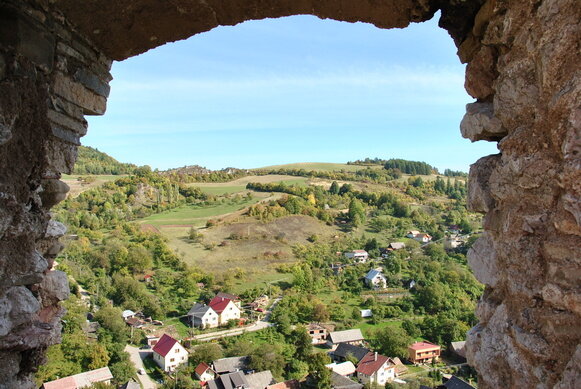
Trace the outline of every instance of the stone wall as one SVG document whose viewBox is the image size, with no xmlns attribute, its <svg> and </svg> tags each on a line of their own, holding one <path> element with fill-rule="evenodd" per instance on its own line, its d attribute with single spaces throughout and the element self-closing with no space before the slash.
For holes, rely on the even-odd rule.
<svg viewBox="0 0 581 389">
<path fill-rule="evenodd" d="M 67 278 L 60 272 L 50 270 L 66 228 L 50 219 L 49 209 L 63 199 L 68 189 L 58 178 L 72 169 L 79 140 L 88 130 L 84 115 L 104 114 L 109 87 L 111 58 L 121 60 L 173 40 L 182 39 L 217 26 L 266 17 L 277 17 L 302 13 L 348 21 L 365 21 L 383 28 L 401 27 L 430 18 L 439 8 L 442 12 L 440 25 L 448 30 L 459 48 L 459 58 L 467 64 L 466 90 L 475 98 L 460 125 L 463 136 L 473 140 L 498 141 L 500 153 L 480 159 L 470 169 L 469 208 L 485 214 L 485 232 L 468 255 L 477 278 L 487 286 L 477 310 L 480 323 L 469 332 L 468 359 L 479 370 L 481 388 L 581 388 L 581 293 L 581 149 L 580 66 L 581 8 L 576 0 L 295 0 L 121 0 L 113 2 L 88 0 L 80 8 L 77 0 L 5 0 L 0 3 L 0 361 L 0 388 L 33 387 L 31 375 L 42 360 L 45 347 L 59 340 L 61 309 L 57 303 L 68 296 Z"/>
<path fill-rule="evenodd" d="M 485 213 L 484 234 L 469 253 L 469 262 L 477 278 L 487 286 L 477 310 L 480 323 L 469 332 L 468 359 L 478 370 L 484 388 L 568 388 L 581 387 L 581 127 L 581 23 L 581 8 L 577 0 L 543 1 L 514 1 L 488 1 L 477 16 L 473 32 L 459 49 L 469 62 L 466 79 L 466 90 L 479 101 L 469 105 L 461 127 L 463 135 L 473 140 L 499 140 L 499 154 L 482 158 L 470 168 L 469 207 L 474 211 Z"/>
<path fill-rule="evenodd" d="M 43 361 L 45 349 L 60 340 L 61 320 L 64 310 L 58 303 L 69 296 L 68 280 L 64 273 L 51 269 L 54 259 L 63 246 L 57 241 L 66 231 L 66 227 L 50 219 L 50 208 L 65 198 L 68 186 L 59 180 L 61 173 L 70 173 L 75 162 L 79 138 L 87 132 L 87 123 L 82 115 L 103 113 L 108 92 L 109 71 L 111 62 L 102 56 L 68 26 L 62 15 L 48 11 L 45 5 L 16 0 L 0 2 L 0 367 L 0 388 L 35 388 L 32 374 Z"/>
</svg>

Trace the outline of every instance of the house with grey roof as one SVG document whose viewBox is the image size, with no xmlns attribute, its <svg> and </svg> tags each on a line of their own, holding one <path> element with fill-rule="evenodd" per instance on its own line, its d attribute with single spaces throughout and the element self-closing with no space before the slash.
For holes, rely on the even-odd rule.
<svg viewBox="0 0 581 389">
<path fill-rule="evenodd" d="M 194 305 L 187 314 L 192 327 L 207 328 L 213 328 L 219 326 L 219 316 L 211 307 L 204 304 L 199 303 L 195 303 Z"/>
<path fill-rule="evenodd" d="M 221 375 L 215 379 L 207 382 L 207 389 L 250 389 L 250 385 L 247 380 L 245 375 L 241 372 L 236 372 L 232 373 L 226 374 Z"/>
<path fill-rule="evenodd" d="M 249 385 L 249 389 L 263 389 L 272 384 L 275 384 L 276 382 L 274 379 L 270 370 L 259 372 L 246 375 L 245 377 Z"/>
<path fill-rule="evenodd" d="M 474 386 L 473 386 L 459 378 L 455 376 L 453 376 L 447 380 L 443 385 L 439 386 L 438 387 L 438 388 L 447 389 L 475 389 Z"/>
<path fill-rule="evenodd" d="M 336 389 L 362 389 L 363 385 L 348 378 L 334 372 L 331 372 L 331 388 Z"/>
<path fill-rule="evenodd" d="M 334 351 L 330 353 L 332 360 L 339 363 L 344 362 L 351 358 L 355 359 L 357 363 L 366 355 L 371 351 L 364 347 L 353 345 L 346 343 L 340 343 Z"/>
<path fill-rule="evenodd" d="M 385 277 L 382 273 L 382 269 L 373 269 L 369 271 L 365 277 L 365 283 L 370 287 L 376 289 L 385 289 L 387 286 L 387 281 Z"/>
<path fill-rule="evenodd" d="M 249 366 L 250 362 L 250 358 L 247 356 L 243 356 L 237 357 L 224 358 L 213 361 L 213 369 L 216 373 L 221 374 L 233 373 L 236 372 L 241 371 L 245 372 L 250 370 Z"/>
<path fill-rule="evenodd" d="M 327 338 L 327 346 L 334 348 L 338 346 L 341 343 L 347 343 L 353 345 L 360 345 L 363 343 L 364 339 L 360 329 L 351 329 L 342 331 L 330 332 Z"/>
</svg>

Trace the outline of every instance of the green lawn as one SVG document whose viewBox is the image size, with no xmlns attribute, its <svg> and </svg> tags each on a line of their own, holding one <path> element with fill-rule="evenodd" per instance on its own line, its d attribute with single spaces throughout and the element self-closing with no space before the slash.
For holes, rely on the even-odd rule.
<svg viewBox="0 0 581 389">
<path fill-rule="evenodd" d="M 377 324 L 373 324 L 370 322 L 361 322 L 354 327 L 359 328 L 363 333 L 364 337 L 368 337 L 371 332 L 387 327 L 401 327 L 403 320 L 394 320 L 392 321 L 387 321 L 381 322 Z"/>
<path fill-rule="evenodd" d="M 164 320 L 164 326 L 167 326 L 172 325 L 176 330 L 182 338 L 189 337 L 189 333 L 191 329 L 191 328 L 187 326 L 177 317 L 175 317 Z"/>
<path fill-rule="evenodd" d="M 232 293 L 239 294 L 246 290 L 258 287 L 263 287 L 268 288 L 268 284 L 273 285 L 288 283 L 292 282 L 293 277 L 292 274 L 286 273 L 279 273 L 275 271 L 265 269 L 264 272 L 253 273 L 241 279 L 236 279 L 233 286 Z"/>
</svg>

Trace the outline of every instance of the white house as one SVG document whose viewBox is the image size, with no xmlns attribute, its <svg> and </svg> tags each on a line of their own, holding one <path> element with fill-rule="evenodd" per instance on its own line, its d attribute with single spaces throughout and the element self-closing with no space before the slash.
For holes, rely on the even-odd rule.
<svg viewBox="0 0 581 389">
<path fill-rule="evenodd" d="M 225 325 L 229 320 L 240 319 L 241 315 L 241 312 L 237 305 L 234 302 L 234 301 L 227 298 L 216 296 L 210 301 L 209 305 L 218 315 L 218 321 L 219 325 Z"/>
<path fill-rule="evenodd" d="M 376 289 L 385 289 L 387 286 L 387 281 L 385 277 L 379 269 L 373 269 L 369 271 L 365 277 L 365 281 L 367 285 Z"/>
<path fill-rule="evenodd" d="M 409 239 L 414 239 L 416 236 L 420 234 L 420 232 L 416 230 L 411 230 L 406 233 L 406 237 L 411 238 Z"/>
<path fill-rule="evenodd" d="M 345 252 L 344 256 L 349 259 L 353 259 L 355 262 L 360 263 L 364 263 L 368 260 L 369 256 L 369 254 L 364 250 L 351 250 L 353 251 Z"/>
<path fill-rule="evenodd" d="M 122 312 L 122 316 L 124 320 L 129 320 L 127 319 L 132 318 L 137 314 L 131 310 L 126 310 Z"/>
<path fill-rule="evenodd" d="M 205 381 L 206 382 L 215 379 L 216 375 L 216 374 L 210 366 L 204 362 L 202 362 L 196 367 L 195 372 L 195 374 L 197 378 L 201 381 Z"/>
<path fill-rule="evenodd" d="M 216 327 L 220 324 L 219 321 L 219 316 L 214 309 L 204 304 L 196 303 L 190 310 L 187 314 L 189 320 L 192 327 L 207 328 L 211 328 Z"/>
<path fill-rule="evenodd" d="M 161 368 L 163 370 L 167 372 L 172 371 L 179 365 L 188 363 L 188 352 L 177 340 L 166 334 L 162 336 L 153 348 L 153 359 Z"/>
<path fill-rule="evenodd" d="M 388 357 L 386 357 L 377 353 L 369 352 L 359 363 L 356 370 L 357 376 L 360 382 L 365 383 L 377 384 L 382 386 L 386 384 L 386 382 L 391 381 L 395 379 L 395 366 Z"/>
<path fill-rule="evenodd" d="M 427 243 L 431 241 L 433 237 L 426 233 L 421 233 L 417 235 L 412 239 L 422 243 Z"/>
<path fill-rule="evenodd" d="M 462 245 L 464 243 L 461 240 L 454 237 L 449 237 L 445 239 L 444 244 L 444 248 L 448 250 L 451 250 L 456 248 Z"/>
</svg>

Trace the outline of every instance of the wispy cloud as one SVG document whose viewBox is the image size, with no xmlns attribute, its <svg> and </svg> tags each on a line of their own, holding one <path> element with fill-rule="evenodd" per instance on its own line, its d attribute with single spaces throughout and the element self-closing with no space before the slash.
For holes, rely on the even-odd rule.
<svg viewBox="0 0 581 389">
<path fill-rule="evenodd" d="M 112 83 L 114 90 L 125 92 L 170 91 L 174 92 L 198 90 L 213 91 L 232 91 L 256 88 L 260 89 L 279 88 L 347 87 L 372 88 L 395 86 L 403 86 L 413 88 L 433 88 L 457 86 L 463 84 L 464 76 L 456 71 L 445 68 L 416 68 L 391 67 L 382 69 L 350 69 L 327 71 L 317 71 L 312 73 L 294 74 L 267 73 L 259 75 L 255 74 L 246 74 L 236 78 L 227 79 L 158 77 L 154 80 L 117 80 Z"/>
</svg>

